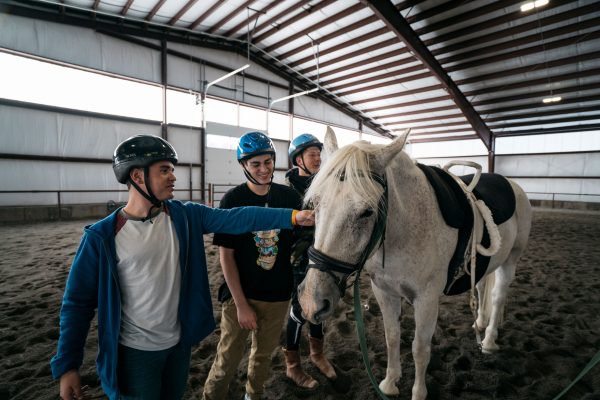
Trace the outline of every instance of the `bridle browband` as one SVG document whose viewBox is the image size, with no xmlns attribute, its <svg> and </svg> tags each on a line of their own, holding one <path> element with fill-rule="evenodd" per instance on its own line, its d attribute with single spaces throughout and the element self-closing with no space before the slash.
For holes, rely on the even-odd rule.
<svg viewBox="0 0 600 400">
<path fill-rule="evenodd" d="M 346 289 L 348 279 L 354 274 L 358 275 L 375 249 L 379 248 L 384 243 L 387 219 L 388 201 L 388 188 L 385 175 L 381 175 L 371 172 L 369 176 L 383 187 L 383 192 L 378 204 L 378 213 L 369 242 L 363 251 L 358 262 L 354 264 L 338 260 L 323 253 L 315 248 L 312 244 L 308 250 L 309 259 L 314 263 L 308 265 L 308 268 L 314 268 L 327 273 L 333 278 L 340 292 L 340 296 L 343 297 Z M 341 273 L 341 278 L 334 274 L 334 272 Z M 343 180 L 343 175 L 339 178 Z"/>
</svg>

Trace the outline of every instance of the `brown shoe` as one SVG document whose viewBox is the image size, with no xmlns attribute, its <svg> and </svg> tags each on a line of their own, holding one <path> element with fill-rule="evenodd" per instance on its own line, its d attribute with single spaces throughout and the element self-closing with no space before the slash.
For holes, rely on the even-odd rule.
<svg viewBox="0 0 600 400">
<path fill-rule="evenodd" d="M 309 375 L 304 372 L 302 368 L 300 356 L 298 351 L 288 350 L 282 348 L 285 357 L 286 365 L 286 376 L 292 380 L 297 386 L 303 389 L 313 390 L 317 388 L 318 382 Z"/>
<path fill-rule="evenodd" d="M 333 380 L 337 378 L 335 370 L 331 364 L 327 359 L 323 353 L 323 348 L 324 346 L 323 339 L 320 339 L 309 336 L 310 354 L 310 360 L 328 379 Z"/>
</svg>

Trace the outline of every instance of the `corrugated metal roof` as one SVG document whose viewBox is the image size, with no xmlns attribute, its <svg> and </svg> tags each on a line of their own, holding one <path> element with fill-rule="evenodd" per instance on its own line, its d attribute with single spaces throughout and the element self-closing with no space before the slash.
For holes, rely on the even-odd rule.
<svg viewBox="0 0 600 400">
<path fill-rule="evenodd" d="M 476 0 L 472 1 L 416 0 L 395 1 L 383 0 L 134 0 L 1 1 L 13 9 L 25 13 L 35 5 L 37 18 L 45 13 L 74 14 L 80 19 L 94 19 L 96 13 L 115 16 L 114 23 L 117 28 L 124 18 L 159 24 L 167 28 L 188 30 L 192 34 L 227 41 L 245 41 L 250 37 L 252 58 L 269 63 L 279 60 L 277 67 L 305 87 L 321 86 L 317 95 L 327 99 L 384 134 L 393 134 L 407 127 L 413 127 L 413 142 L 426 135 L 425 141 L 480 137 L 488 147 L 497 136 L 577 131 L 600 129 L 600 0 L 551 0 L 547 5 L 525 12 L 520 8 L 527 0 Z M 561 95 L 561 102 L 545 105 L 542 98 Z"/>
</svg>

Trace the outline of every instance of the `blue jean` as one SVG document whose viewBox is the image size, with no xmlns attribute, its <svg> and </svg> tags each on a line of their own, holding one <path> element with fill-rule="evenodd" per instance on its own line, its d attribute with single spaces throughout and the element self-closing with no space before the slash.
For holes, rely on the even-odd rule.
<svg viewBox="0 0 600 400">
<path fill-rule="evenodd" d="M 178 344 L 168 349 L 159 351 L 143 351 L 119 345 L 118 370 L 118 385 L 122 400 L 174 400 L 182 398 L 186 388 L 192 348 Z"/>
</svg>

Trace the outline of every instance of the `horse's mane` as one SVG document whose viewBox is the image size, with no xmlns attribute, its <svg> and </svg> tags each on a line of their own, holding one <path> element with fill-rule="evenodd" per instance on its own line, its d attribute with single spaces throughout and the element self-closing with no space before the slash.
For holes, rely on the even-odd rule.
<svg viewBox="0 0 600 400">
<path fill-rule="evenodd" d="M 374 152 L 382 148 L 382 145 L 374 145 L 364 141 L 358 141 L 341 148 L 331 156 L 314 178 L 304 198 L 305 203 L 312 203 L 316 209 L 320 201 L 336 194 L 341 188 L 346 187 L 364 201 L 373 210 L 377 212 L 379 201 L 383 190 L 380 184 L 373 180 L 371 172 L 381 173 L 384 171 L 372 171 L 371 161 Z"/>
</svg>

